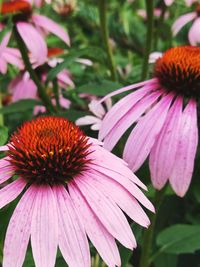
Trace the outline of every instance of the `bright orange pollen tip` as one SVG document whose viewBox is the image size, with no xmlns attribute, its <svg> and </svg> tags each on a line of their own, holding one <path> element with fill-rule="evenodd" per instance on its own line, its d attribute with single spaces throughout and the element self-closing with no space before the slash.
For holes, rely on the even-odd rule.
<svg viewBox="0 0 200 267">
<path fill-rule="evenodd" d="M 48 57 L 51 57 L 63 54 L 64 53 L 64 49 L 59 48 L 55 47 L 56 48 L 48 48 Z"/>
<path fill-rule="evenodd" d="M 11 159 L 11 162 L 15 168 L 16 173 L 27 179 L 31 182 L 40 183 L 47 183 L 51 185 L 56 183 L 65 183 L 74 178 L 74 176 L 84 171 L 89 161 L 88 157 L 90 144 L 88 139 L 78 126 L 75 125 L 64 118 L 56 117 L 40 117 L 36 119 L 25 123 L 12 135 L 10 142 L 12 144 L 9 148 L 9 155 Z"/>
<path fill-rule="evenodd" d="M 26 13 L 31 11 L 32 9 L 31 5 L 27 2 L 22 0 L 17 0 L 10 2 L 6 2 L 2 3 L 1 10 L 1 14 L 12 14 L 20 12 L 21 13 Z"/>
<path fill-rule="evenodd" d="M 178 47 L 172 48 L 166 51 L 161 58 L 158 59 L 156 63 L 156 67 L 155 67 L 157 71 L 164 65 L 173 66 L 177 66 L 177 71 L 178 69 L 178 68 L 183 71 L 187 72 L 192 69 L 200 73 L 200 47 L 188 46 L 180 46 L 182 47 Z"/>
</svg>

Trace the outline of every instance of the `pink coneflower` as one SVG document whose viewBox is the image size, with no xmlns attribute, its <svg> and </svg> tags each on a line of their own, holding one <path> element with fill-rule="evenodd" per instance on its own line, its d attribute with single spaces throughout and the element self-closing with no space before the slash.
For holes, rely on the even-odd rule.
<svg viewBox="0 0 200 267">
<path fill-rule="evenodd" d="M 150 169 L 152 182 L 155 188 L 160 189 L 164 186 L 168 179 L 177 195 L 184 196 L 189 186 L 193 172 L 194 162 L 198 140 L 197 117 L 197 101 L 200 95 L 200 47 L 183 46 L 169 49 L 156 61 L 153 79 L 125 87 L 107 96 L 110 97 L 119 93 L 134 89 L 139 89 L 134 92 L 121 99 L 106 115 L 102 123 L 99 135 L 100 140 L 104 139 L 105 147 L 110 150 L 112 149 L 127 129 L 132 125 L 135 125 L 126 143 L 123 156 L 133 171 L 138 170 L 150 154 Z"/>
<path fill-rule="evenodd" d="M 87 115 L 76 120 L 76 125 L 80 126 L 91 125 L 91 129 L 95 131 L 100 130 L 101 126 L 102 120 L 106 113 L 110 110 L 112 106 L 112 102 L 110 98 L 107 98 L 105 102 L 105 107 L 101 104 L 97 105 L 98 101 L 99 102 L 97 99 L 93 99 L 88 105 L 89 109 L 94 115 Z"/>
<path fill-rule="evenodd" d="M 149 226 L 149 220 L 138 201 L 151 210 L 155 209 L 138 187 L 146 188 L 135 175 L 128 168 L 125 162 L 101 147 L 101 143 L 94 139 L 88 138 L 78 127 L 71 123 L 67 119 L 55 117 L 41 117 L 24 124 L 12 135 L 10 142 L 7 146 L 0 147 L 1 150 L 6 150 L 6 157 L 0 160 L 1 172 L 1 184 L 16 173 L 18 178 L 0 190 L 0 207 L 2 208 L 17 197 L 23 192 L 23 195 L 16 208 L 9 223 L 5 239 L 3 261 L 3 267 L 22 267 L 28 244 L 30 239 L 36 267 L 54 267 L 58 245 L 69 267 L 91 267 L 87 235 L 108 266 L 120 266 L 120 258 L 115 239 L 119 240 L 125 247 L 132 249 L 136 247 L 136 241 L 126 218 L 122 210 L 136 222 L 145 227 Z"/>
<path fill-rule="evenodd" d="M 189 22 L 194 21 L 189 31 L 188 36 L 188 37 L 190 44 L 195 46 L 196 45 L 199 43 L 200 43 L 200 6 L 199 4 L 196 8 L 196 11 L 188 13 L 179 17 L 174 23 L 172 26 L 172 31 L 174 36 Z"/>
<path fill-rule="evenodd" d="M 185 0 L 185 2 L 187 6 L 191 6 L 194 2 L 197 2 L 197 0 Z M 165 4 L 168 6 L 172 5 L 173 4 L 175 0 L 164 0 Z"/>
<path fill-rule="evenodd" d="M 23 63 L 21 57 L 21 55 L 18 49 L 14 48 L 7 47 L 8 44 L 10 39 L 11 34 L 10 32 L 6 34 L 5 34 L 0 45 L 0 71 L 3 75 L 4 74 L 7 72 L 7 64 L 11 64 L 14 65 L 20 69 L 24 68 L 23 67 Z"/>
<path fill-rule="evenodd" d="M 66 31 L 56 23 L 52 20 L 45 16 L 40 15 L 32 13 L 32 8 L 30 4 L 26 1 L 20 0 L 13 0 L 15 1 L 4 2 L 2 3 L 1 12 L 4 15 L 13 14 L 13 20 L 20 35 L 33 57 L 39 64 L 43 64 L 46 60 L 47 54 L 47 48 L 42 31 L 49 32 L 53 33 L 61 39 L 67 44 L 69 45 L 70 43 L 69 37 Z"/>
</svg>

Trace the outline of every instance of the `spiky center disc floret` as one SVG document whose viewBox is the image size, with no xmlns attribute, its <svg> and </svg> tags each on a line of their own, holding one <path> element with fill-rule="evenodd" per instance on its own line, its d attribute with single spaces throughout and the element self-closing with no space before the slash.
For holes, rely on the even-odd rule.
<svg viewBox="0 0 200 267">
<path fill-rule="evenodd" d="M 26 179 L 29 183 L 46 184 L 64 184 L 73 179 L 76 175 L 81 173 L 86 170 L 90 161 L 87 156 L 90 152 L 89 151 L 90 144 L 88 143 L 88 139 L 78 127 L 66 119 L 57 117 L 41 117 L 25 123 L 12 135 L 10 142 L 9 151 L 10 160 L 15 169 L 17 174 Z"/>
<path fill-rule="evenodd" d="M 3 2 L 1 8 L 1 14 L 6 15 L 12 14 L 13 16 L 14 21 L 27 20 L 31 14 L 32 13 L 32 9 L 31 5 L 27 2 L 22 0 L 12 0 L 14 1 Z"/>
<path fill-rule="evenodd" d="M 164 53 L 162 57 L 157 60 L 155 65 L 154 74 L 158 79 L 160 83 L 163 87 L 169 91 L 173 91 L 184 96 L 189 97 L 193 97 L 198 98 L 200 95 L 200 47 L 187 46 L 178 47 L 172 48 L 168 50 Z"/>
</svg>

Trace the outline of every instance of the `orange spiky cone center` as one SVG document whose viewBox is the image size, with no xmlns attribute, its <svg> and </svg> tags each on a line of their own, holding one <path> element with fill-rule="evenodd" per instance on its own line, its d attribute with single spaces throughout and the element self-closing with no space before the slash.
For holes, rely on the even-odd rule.
<svg viewBox="0 0 200 267">
<path fill-rule="evenodd" d="M 89 146 L 90 148 L 89 140 L 79 128 L 79 127 L 70 122 L 66 119 L 57 117 L 41 117 L 25 123 L 12 135 L 10 142 L 8 155 L 9 155 L 11 164 L 13 165 L 17 174 L 31 183 L 44 184 L 64 184 L 73 179 L 77 175 L 86 170 L 90 161 L 87 156 L 89 155 Z"/>
</svg>

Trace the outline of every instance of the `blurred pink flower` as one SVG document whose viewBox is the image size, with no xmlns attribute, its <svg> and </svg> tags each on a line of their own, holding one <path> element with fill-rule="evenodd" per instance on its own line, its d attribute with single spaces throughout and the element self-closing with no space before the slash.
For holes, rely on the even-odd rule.
<svg viewBox="0 0 200 267">
<path fill-rule="evenodd" d="M 112 102 L 110 98 L 109 98 L 105 100 L 106 108 L 106 110 L 102 104 L 98 104 L 99 101 L 94 99 L 90 102 L 88 106 L 90 111 L 95 115 L 88 115 L 80 118 L 75 121 L 76 125 L 81 126 L 88 125 L 92 125 L 91 128 L 92 130 L 96 131 L 100 129 L 103 117 L 104 117 L 107 111 L 109 111 L 112 106 Z"/>
<path fill-rule="evenodd" d="M 119 102 L 114 105 L 104 118 L 102 124 L 99 134 L 99 139 L 104 141 L 104 145 L 109 151 L 113 148 L 128 128 L 132 125 L 135 125 L 126 143 L 123 154 L 123 157 L 133 171 L 137 171 L 150 154 L 150 168 L 152 183 L 156 189 L 161 189 L 166 183 L 169 180 L 174 191 L 180 196 L 184 196 L 189 186 L 192 176 L 198 140 L 197 115 L 197 101 L 200 96 L 200 47 L 184 46 L 169 49 L 156 62 L 154 72 L 154 78 L 150 80 L 127 86 L 108 95 L 102 101 L 107 98 L 126 91 L 136 89 L 136 91 L 122 98 Z"/>
<path fill-rule="evenodd" d="M 6 33 L 2 40 L 1 44 L 0 45 L 0 72 L 4 74 L 7 72 L 7 65 L 8 63 L 14 65 L 20 69 L 24 68 L 23 67 L 23 64 L 19 50 L 15 48 L 11 48 L 7 47 L 8 44 L 10 39 L 11 33 L 9 32 L 7 33 Z"/>
<path fill-rule="evenodd" d="M 200 16 L 199 18 L 200 12 L 200 5 L 198 5 L 196 9 L 196 11 L 188 13 L 179 17 L 174 23 L 172 26 L 172 31 L 174 36 L 176 36 L 179 31 L 189 22 L 194 21 L 189 31 L 188 36 L 188 37 L 190 44 L 195 46 L 196 45 L 199 43 L 200 43 Z"/>
<path fill-rule="evenodd" d="M 40 7 L 44 4 L 45 0 L 24 0 L 30 3 L 32 6 L 33 4 L 37 7 Z"/>
<path fill-rule="evenodd" d="M 19 201 L 10 220 L 5 237 L 3 260 L 3 267 L 22 267 L 30 238 L 35 267 L 54 267 L 58 246 L 69 267 L 91 267 L 88 237 L 105 262 L 110 267 L 121 266 L 120 257 L 115 239 L 131 250 L 136 247 L 136 241 L 124 212 L 134 221 L 144 227 L 148 227 L 150 222 L 139 202 L 149 210 L 154 211 L 153 206 L 138 187 L 145 189 L 144 185 L 128 168 L 125 162 L 101 147 L 101 143 L 84 135 L 80 129 L 66 119 L 57 117 L 40 117 L 29 122 L 24 123 L 12 136 L 9 144 L 0 148 L 1 151 L 6 150 L 6 158 L 0 159 L 1 173 L 0 183 L 4 183 L 16 173 L 18 178 L 4 187 L 0 191 L 0 208 L 5 206 L 16 198 L 22 193 L 22 197 Z"/>
<path fill-rule="evenodd" d="M 137 12 L 138 15 L 145 19 L 147 19 L 147 14 L 145 9 L 138 9 Z M 161 16 L 162 12 L 163 11 L 159 8 L 155 8 L 154 11 L 154 16 L 159 18 Z M 166 12 L 164 16 L 164 17 L 166 20 L 169 16 L 169 12 Z"/>
<path fill-rule="evenodd" d="M 155 63 L 157 60 L 158 59 L 161 57 L 162 57 L 163 53 L 159 52 L 155 51 L 157 52 L 154 52 L 150 53 L 149 58 L 149 63 Z"/>
<path fill-rule="evenodd" d="M 185 0 L 186 5 L 189 6 L 190 6 L 194 3 L 198 1 L 199 0 Z M 175 0 L 164 0 L 165 4 L 168 6 L 172 5 L 173 4 Z"/>
<path fill-rule="evenodd" d="M 39 65 L 43 64 L 46 60 L 48 51 L 47 50 L 47 46 L 45 42 L 43 32 L 50 32 L 54 34 L 64 41 L 68 45 L 70 45 L 70 40 L 67 32 L 58 24 L 46 16 L 40 15 L 33 13 L 32 8 L 29 2 L 24 0 L 12 0 L 14 1 L 4 2 L 2 4 L 1 12 L 3 15 L 8 14 L 16 14 L 14 19 L 16 26 L 17 30 L 30 52 L 31 52 L 32 56 Z"/>
</svg>

